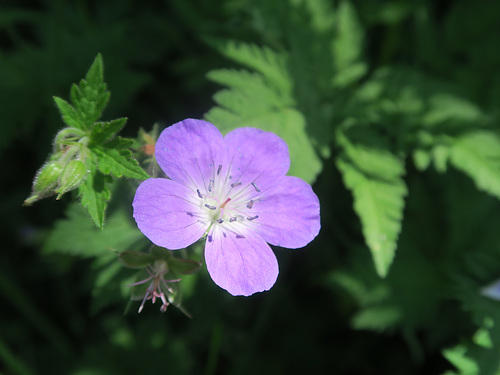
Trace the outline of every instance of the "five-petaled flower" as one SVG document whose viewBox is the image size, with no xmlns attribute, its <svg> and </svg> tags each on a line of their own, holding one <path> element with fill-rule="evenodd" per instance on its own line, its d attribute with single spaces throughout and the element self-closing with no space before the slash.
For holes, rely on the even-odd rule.
<svg viewBox="0 0 500 375">
<path fill-rule="evenodd" d="M 206 235 L 205 260 L 209 274 L 215 283 L 233 295 L 248 295 L 270 289 L 274 284 L 278 275 L 277 259 L 268 244 L 289 248 L 302 248 L 316 237 L 320 229 L 320 215 L 319 200 L 309 185 L 298 177 L 286 176 L 290 165 L 288 146 L 281 138 L 272 133 L 253 128 L 238 128 L 223 136 L 213 124 L 202 120 L 186 119 L 167 128 L 160 135 L 155 148 L 155 155 L 159 165 L 169 178 L 152 178 L 144 181 L 138 188 L 133 202 L 134 216 L 140 230 L 156 245 L 172 250 L 185 248 Z"/>
</svg>

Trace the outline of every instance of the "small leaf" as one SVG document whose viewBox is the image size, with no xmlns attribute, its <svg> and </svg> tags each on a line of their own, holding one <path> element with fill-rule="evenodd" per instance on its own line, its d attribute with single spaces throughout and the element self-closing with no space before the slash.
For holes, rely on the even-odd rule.
<svg viewBox="0 0 500 375">
<path fill-rule="evenodd" d="M 404 167 L 401 160 L 386 150 L 351 143 L 344 135 L 339 134 L 339 143 L 344 146 L 345 153 L 337 159 L 337 165 L 342 174 L 345 185 L 352 191 L 354 200 L 354 208 L 360 219 L 365 240 L 372 254 L 377 272 L 381 277 L 385 277 L 393 260 L 397 246 L 397 240 L 401 227 L 404 205 L 404 198 L 407 193 L 407 188 L 401 176 L 404 172 Z"/>
<path fill-rule="evenodd" d="M 154 263 L 155 258 L 151 253 L 147 253 L 129 250 L 125 250 L 119 254 L 119 259 L 121 263 L 125 266 L 129 268 L 138 269 L 146 268 L 148 264 Z"/>
<path fill-rule="evenodd" d="M 81 198 L 81 205 L 87 209 L 92 219 L 98 228 L 102 229 L 104 224 L 105 213 L 111 193 L 107 185 L 108 179 L 97 171 L 98 170 L 92 169 L 85 181 L 79 188 L 79 195 Z"/>
<path fill-rule="evenodd" d="M 358 18 L 354 5 L 349 1 L 342 1 L 337 8 L 337 34 L 333 42 L 333 52 L 337 69 L 343 69 L 349 66 L 358 60 L 361 56 L 363 45 L 364 33 Z"/>
<path fill-rule="evenodd" d="M 91 144 L 96 144 L 101 145 L 111 140 L 125 125 L 127 121 L 127 118 L 120 118 L 107 122 L 98 122 L 93 125 L 91 131 Z"/>
<path fill-rule="evenodd" d="M 186 259 L 178 258 L 172 256 L 168 261 L 169 268 L 173 271 L 182 274 L 191 274 L 196 272 L 201 268 L 201 263 L 190 259 Z"/>
<path fill-rule="evenodd" d="M 495 133 L 488 131 L 478 131 L 465 134 L 456 139 L 452 144 L 450 150 L 450 161 L 452 165 L 466 174 L 475 182 L 477 188 L 495 196 L 500 199 L 500 139 Z"/>
<path fill-rule="evenodd" d="M 142 180 L 150 177 L 139 165 L 137 161 L 133 159 L 129 150 L 119 150 L 115 148 L 109 148 L 101 146 L 89 148 L 89 149 L 93 156 L 94 161 L 97 163 L 99 171 L 106 175 L 110 174 L 118 178 L 123 177 L 133 178 Z"/>
<path fill-rule="evenodd" d="M 65 124 L 69 127 L 80 129 L 86 129 L 79 117 L 76 111 L 68 102 L 61 98 L 57 97 L 53 97 L 54 100 L 58 108 L 61 113 L 62 118 Z"/>
</svg>

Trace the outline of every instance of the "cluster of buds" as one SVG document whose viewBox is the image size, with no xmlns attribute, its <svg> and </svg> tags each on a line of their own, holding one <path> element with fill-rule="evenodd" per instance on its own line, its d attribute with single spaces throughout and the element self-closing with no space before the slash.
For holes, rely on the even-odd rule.
<svg viewBox="0 0 500 375">
<path fill-rule="evenodd" d="M 141 270 L 136 277 L 141 280 L 126 286 L 133 287 L 131 294 L 131 300 L 142 301 L 138 310 L 139 314 L 143 309 L 146 301 L 151 300 L 153 304 L 157 300 L 161 301 L 160 311 L 165 312 L 170 304 L 174 305 L 190 318 L 190 314 L 181 306 L 181 296 L 180 279 L 179 275 L 184 274 L 190 274 L 198 271 L 201 265 L 200 263 L 190 259 L 179 258 L 173 255 L 172 251 L 159 247 L 153 246 L 149 253 L 127 250 L 120 253 L 119 259 L 123 265 L 127 267 Z"/>
<path fill-rule="evenodd" d="M 81 130 L 74 128 L 65 128 L 58 133 L 54 142 L 54 150 L 48 162 L 43 165 L 37 172 L 34 179 L 31 195 L 24 201 L 24 205 L 30 205 L 39 200 L 53 195 L 57 195 L 56 199 L 60 199 L 62 195 L 80 186 L 85 180 L 89 172 L 84 162 L 84 150 L 88 139 Z"/>
</svg>

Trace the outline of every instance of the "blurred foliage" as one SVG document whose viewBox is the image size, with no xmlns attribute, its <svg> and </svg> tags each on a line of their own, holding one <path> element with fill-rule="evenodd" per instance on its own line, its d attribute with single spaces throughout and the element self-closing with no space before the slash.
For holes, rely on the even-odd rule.
<svg viewBox="0 0 500 375">
<path fill-rule="evenodd" d="M 3 224 L 0 229 L 5 242 L 0 258 L 0 374 L 126 374 L 166 372 L 178 374 L 204 373 L 255 374 L 333 373 L 344 374 L 500 374 L 500 304 L 480 294 L 482 288 L 500 278 L 500 135 L 498 126 L 500 94 L 500 3 L 492 1 L 244 0 L 218 0 L 129 2 L 4 0 L 0 8 L 0 108 Z M 205 117 L 225 132 L 240 126 L 254 126 L 277 133 L 288 142 L 292 161 L 291 173 L 311 182 L 321 201 L 322 231 L 306 249 L 295 251 L 276 249 L 281 271 L 277 284 L 268 292 L 248 298 L 233 298 L 212 284 L 205 270 L 181 278 L 183 305 L 194 319 L 173 308 L 163 315 L 149 304 L 137 315 L 138 302 L 127 302 L 137 273 L 119 264 L 117 252 L 146 250 L 149 245 L 133 223 L 130 204 L 137 183 L 123 178 L 108 185 L 112 196 L 102 231 L 96 228 L 85 211 L 66 194 L 60 201 L 45 199 L 28 208 L 20 208 L 30 189 L 30 179 L 51 150 L 51 140 L 63 124 L 51 97 L 68 98 L 68 87 L 82 78 L 98 52 L 102 54 L 110 97 L 103 119 L 128 117 L 123 135 L 132 139 L 140 131 L 134 154 L 150 174 L 158 174 L 146 151 L 158 130 L 146 133 L 160 119 L 164 126 L 187 117 Z M 198 260 L 203 250 L 198 243 L 181 255 Z M 114 173 L 105 165 L 99 173 Z"/>
</svg>

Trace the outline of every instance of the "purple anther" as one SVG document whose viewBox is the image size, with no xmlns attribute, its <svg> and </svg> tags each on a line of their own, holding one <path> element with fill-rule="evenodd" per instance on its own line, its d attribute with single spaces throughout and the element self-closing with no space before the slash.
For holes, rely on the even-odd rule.
<svg viewBox="0 0 500 375">
<path fill-rule="evenodd" d="M 214 180 L 210 180 L 208 188 L 209 193 L 210 191 L 211 193 L 214 185 Z"/>
<path fill-rule="evenodd" d="M 217 219 L 216 222 L 220 224 L 221 224 L 225 221 L 222 219 Z"/>
<path fill-rule="evenodd" d="M 199 189 L 197 189 L 197 193 L 199 197 L 199 198 L 203 199 L 203 197 Z"/>
<path fill-rule="evenodd" d="M 254 202 L 253 200 L 250 200 L 247 205 L 248 210 L 249 209 L 252 209 Z"/>
<path fill-rule="evenodd" d="M 229 222 L 233 222 L 237 221 L 237 218 L 235 217 L 231 217 L 229 220 Z"/>
<path fill-rule="evenodd" d="M 258 215 L 254 215 L 256 216 L 248 217 L 247 216 L 247 220 L 251 221 L 257 219 L 258 217 Z"/>
<path fill-rule="evenodd" d="M 235 182 L 237 183 L 232 183 L 231 186 L 232 188 L 242 185 L 242 183 L 240 182 Z"/>
<path fill-rule="evenodd" d="M 219 175 L 221 171 L 222 167 L 222 165 L 219 165 L 217 171 L 217 175 Z"/>
<path fill-rule="evenodd" d="M 251 183 L 254 188 L 255 188 L 256 192 L 260 192 L 260 190 L 255 183 L 256 182 L 253 182 Z"/>
<path fill-rule="evenodd" d="M 216 210 L 217 208 L 217 207 L 207 204 L 205 204 L 205 207 L 211 210 Z"/>
</svg>

